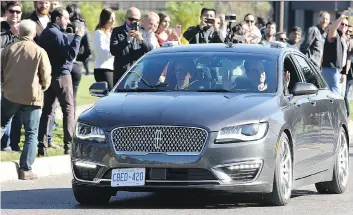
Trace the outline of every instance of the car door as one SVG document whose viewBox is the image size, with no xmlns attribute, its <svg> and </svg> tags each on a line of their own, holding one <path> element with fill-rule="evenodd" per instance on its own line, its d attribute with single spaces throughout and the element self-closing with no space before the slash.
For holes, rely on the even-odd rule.
<svg viewBox="0 0 353 215">
<path fill-rule="evenodd" d="M 320 110 L 319 106 L 320 100 L 320 96 L 316 94 L 300 96 L 304 102 L 299 106 L 299 110 L 298 117 L 300 120 L 297 125 L 296 134 L 297 134 L 296 139 L 297 139 L 295 153 L 297 154 L 295 164 L 298 169 L 298 173 L 297 177 L 304 177 L 311 174 L 315 173 L 315 169 L 319 161 L 319 158 L 321 154 L 320 143 Z M 301 75 L 304 79 L 303 82 L 305 82 L 305 77 L 308 77 L 308 72 L 310 72 L 310 67 L 303 57 L 295 52 L 292 56 L 296 64 L 296 68 Z"/>
<path fill-rule="evenodd" d="M 318 103 L 320 114 L 320 131 L 319 146 L 321 153 L 319 158 L 321 162 L 330 162 L 329 159 L 333 157 L 334 153 L 335 131 L 335 127 L 337 127 L 337 120 L 338 116 L 335 113 L 336 106 L 334 97 L 333 92 L 330 91 L 326 83 L 316 67 L 311 63 L 309 59 L 306 58 L 304 59 L 310 68 L 304 75 L 307 83 L 311 83 L 315 85 L 319 90 L 317 97 L 318 97 Z"/>
</svg>

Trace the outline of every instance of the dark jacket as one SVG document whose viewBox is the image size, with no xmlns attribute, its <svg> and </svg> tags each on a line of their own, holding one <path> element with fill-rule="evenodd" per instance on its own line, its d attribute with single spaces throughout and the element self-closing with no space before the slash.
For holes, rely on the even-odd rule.
<svg viewBox="0 0 353 215">
<path fill-rule="evenodd" d="M 216 32 L 211 28 L 205 28 L 201 29 L 199 25 L 188 28 L 183 35 L 186 40 L 191 44 L 195 44 L 212 43 L 223 43 L 223 42 L 218 33 Z"/>
<path fill-rule="evenodd" d="M 27 19 L 29 19 L 35 22 L 36 24 L 36 38 L 35 36 L 34 40 L 37 44 L 40 35 L 44 29 L 40 21 L 39 20 L 39 19 L 36 12 L 34 11 L 31 15 L 26 18 Z M 49 16 L 48 16 L 49 18 L 51 17 Z"/>
<path fill-rule="evenodd" d="M 318 26 L 313 26 L 309 28 L 306 36 L 304 41 L 301 45 L 300 47 L 300 51 L 308 57 L 317 67 L 321 67 L 322 53 L 323 55 L 324 41 L 323 36 L 324 32 L 321 28 L 321 26 L 317 25 Z"/>
<path fill-rule="evenodd" d="M 332 39 L 334 40 L 330 42 L 328 36 L 325 41 L 323 55 L 322 67 L 342 69 L 343 67 L 343 53 L 345 40 L 341 38 L 342 34 L 342 32 L 338 30 L 337 29 L 337 34 L 336 38 Z"/>
<path fill-rule="evenodd" d="M 1 25 L 1 49 L 5 48 L 6 46 L 15 42 L 17 38 L 17 37 L 14 36 L 10 30 L 11 27 L 10 26 L 6 21 L 4 21 L 0 23 Z"/>
<path fill-rule="evenodd" d="M 89 32 L 87 26 L 86 28 L 85 35 L 83 36 L 81 40 L 78 54 L 76 58 L 76 61 L 83 62 L 83 63 L 86 62 L 92 53 L 92 48 L 90 42 Z M 67 33 L 75 33 L 76 26 L 78 22 L 81 22 L 77 20 L 70 23 L 66 30 Z"/>
<path fill-rule="evenodd" d="M 57 77 L 63 75 L 69 75 L 72 69 L 73 62 L 78 53 L 81 40 L 81 36 L 75 35 L 71 43 L 69 43 L 67 36 L 64 34 L 58 25 L 49 23 L 46 29 L 44 29 L 39 38 L 38 43 L 48 54 L 52 68 L 52 77 Z"/>
<path fill-rule="evenodd" d="M 137 41 L 134 37 L 130 43 L 127 39 L 127 34 L 126 25 L 124 25 L 114 28 L 111 36 L 110 45 L 110 51 L 113 56 L 115 56 L 114 65 L 114 83 L 116 83 L 132 64 L 145 54 L 154 48 L 149 44 L 144 41 Z"/>
</svg>

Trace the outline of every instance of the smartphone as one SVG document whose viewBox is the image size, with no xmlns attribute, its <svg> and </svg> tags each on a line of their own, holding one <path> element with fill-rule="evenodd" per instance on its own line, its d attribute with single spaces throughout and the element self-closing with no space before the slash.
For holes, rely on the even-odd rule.
<svg viewBox="0 0 353 215">
<path fill-rule="evenodd" d="M 131 30 L 133 30 L 138 31 L 138 24 L 139 23 L 135 22 L 131 24 Z"/>
<path fill-rule="evenodd" d="M 176 25 L 176 26 L 175 30 L 177 35 L 179 36 L 177 37 L 181 37 L 181 25 Z"/>
<path fill-rule="evenodd" d="M 213 19 L 207 18 L 205 22 L 208 24 L 214 24 L 215 23 L 215 19 Z"/>
<path fill-rule="evenodd" d="M 80 30 L 84 30 L 85 28 L 85 23 L 83 22 L 78 22 L 74 25 L 77 25 L 75 27 Z"/>
</svg>

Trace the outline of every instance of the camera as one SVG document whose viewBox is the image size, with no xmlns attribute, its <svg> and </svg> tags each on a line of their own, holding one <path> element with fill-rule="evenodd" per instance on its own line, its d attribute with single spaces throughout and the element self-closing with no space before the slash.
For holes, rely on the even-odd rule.
<svg viewBox="0 0 353 215">
<path fill-rule="evenodd" d="M 236 15 L 234 14 L 230 15 L 225 15 L 225 22 L 236 22 Z"/>
</svg>

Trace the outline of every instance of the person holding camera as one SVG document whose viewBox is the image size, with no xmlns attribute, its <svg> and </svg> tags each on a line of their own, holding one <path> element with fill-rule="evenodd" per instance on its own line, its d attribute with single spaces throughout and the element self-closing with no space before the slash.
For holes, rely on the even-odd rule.
<svg viewBox="0 0 353 215">
<path fill-rule="evenodd" d="M 44 104 L 41 117 L 38 138 L 39 142 L 38 151 L 38 156 L 44 156 L 47 154 L 48 140 L 48 133 L 50 125 L 50 119 L 54 118 L 55 99 L 57 98 L 62 109 L 63 115 L 64 145 L 64 154 L 69 154 L 73 137 L 75 123 L 74 116 L 74 104 L 72 78 L 71 73 L 73 66 L 73 62 L 76 58 L 80 48 L 81 40 L 85 33 L 85 28 L 75 28 L 75 34 L 70 43 L 68 38 L 64 33 L 70 21 L 70 16 L 67 10 L 61 7 L 54 9 L 51 15 L 51 21 L 41 34 L 37 43 L 47 52 L 52 68 L 52 79 L 50 87 L 44 94 Z"/>
<path fill-rule="evenodd" d="M 141 13 L 139 9 L 134 7 L 128 9 L 126 14 L 125 21 L 124 25 L 114 28 L 111 36 L 110 45 L 110 50 L 111 54 L 115 57 L 114 62 L 114 84 L 118 82 L 118 81 L 128 69 L 131 65 L 146 53 L 153 49 L 152 45 L 144 40 L 140 31 L 138 23 L 141 18 Z"/>
<path fill-rule="evenodd" d="M 223 41 L 219 35 L 216 20 L 216 11 L 213 9 L 207 8 L 203 8 L 201 11 L 200 21 L 201 21 L 199 25 L 190 27 L 185 31 L 183 35 L 186 40 L 188 40 L 189 44 L 194 44 L 215 43 L 223 43 Z"/>
</svg>

